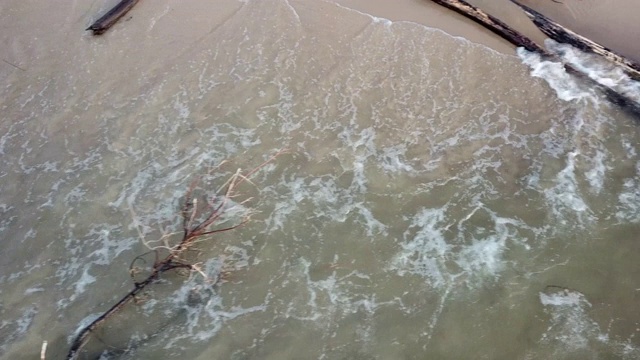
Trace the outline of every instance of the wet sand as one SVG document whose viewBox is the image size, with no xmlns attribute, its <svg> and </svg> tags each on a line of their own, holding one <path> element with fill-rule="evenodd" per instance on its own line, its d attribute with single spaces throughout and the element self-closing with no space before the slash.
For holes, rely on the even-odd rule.
<svg viewBox="0 0 640 360">
<path fill-rule="evenodd" d="M 408 21 L 443 30 L 451 35 L 465 38 L 473 42 L 481 44 L 506 54 L 514 54 L 513 46 L 509 43 L 485 28 L 454 12 L 430 1 L 420 0 L 400 0 L 392 3 L 384 0 L 332 0 L 339 4 L 371 15 L 396 21 Z M 522 31 L 536 41 L 542 41 L 545 37 L 516 6 L 508 1 L 499 1 L 499 6 L 497 5 L 498 1 L 490 1 L 477 0 L 469 2 L 498 16 L 506 22 Z"/>
<path fill-rule="evenodd" d="M 636 20 L 640 9 L 640 2 L 633 0 L 565 0 L 559 3 L 549 0 L 521 0 L 522 3 L 546 15 L 562 25 L 627 57 L 636 61 L 640 61 L 640 42 L 635 40 L 640 36 L 640 23 Z M 428 0 L 402 0 L 391 2 L 383 0 L 333 0 L 341 5 L 377 16 L 397 21 L 410 21 L 441 29 L 449 34 L 466 38 L 471 41 L 483 44 L 503 53 L 512 54 L 514 49 L 510 44 L 484 28 L 463 17 Z M 467 0 L 472 4 L 497 17 L 541 45 L 546 37 L 535 27 L 523 13 L 520 8 L 508 0 Z"/>
</svg>

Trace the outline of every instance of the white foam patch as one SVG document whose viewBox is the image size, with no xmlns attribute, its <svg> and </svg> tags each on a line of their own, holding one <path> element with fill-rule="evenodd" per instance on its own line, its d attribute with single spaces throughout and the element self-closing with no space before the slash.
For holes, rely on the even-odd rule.
<svg viewBox="0 0 640 360">
<path fill-rule="evenodd" d="M 75 284 L 75 292 L 73 296 L 72 297 L 71 302 L 78 295 L 83 293 L 86 289 L 86 286 L 95 282 L 96 280 L 97 279 L 93 276 L 89 274 L 89 269 L 85 268 L 80 279 L 77 280 Z"/>
<path fill-rule="evenodd" d="M 524 48 L 518 48 L 517 53 L 521 60 L 532 69 L 531 75 L 545 80 L 561 100 L 568 101 L 578 100 L 595 99 L 594 93 L 580 84 L 577 79 L 566 72 L 562 63 L 543 60 L 539 54 L 525 50 Z"/>
<path fill-rule="evenodd" d="M 623 191 L 618 196 L 618 202 L 615 215 L 618 220 L 622 222 L 640 223 L 640 161 L 636 163 L 636 175 L 631 178 L 625 179 L 623 185 Z"/>
<path fill-rule="evenodd" d="M 364 194 L 366 179 L 363 171 L 359 169 L 362 179 L 358 179 L 356 174 L 351 185 L 347 189 L 338 185 L 338 177 L 334 175 L 326 175 L 320 178 L 316 177 L 285 179 L 275 186 L 269 187 L 262 190 L 279 198 L 266 221 L 268 233 L 284 228 L 295 218 L 290 216 L 298 209 L 312 202 L 314 216 L 320 218 L 326 217 L 333 222 L 343 223 L 350 217 L 355 215 L 355 220 L 364 226 L 368 235 L 383 234 L 387 232 L 387 226 L 373 216 L 372 212 L 361 198 Z"/>
<path fill-rule="evenodd" d="M 17 220 L 17 215 L 12 215 L 10 216 L 11 211 L 15 208 L 6 204 L 0 204 L 0 214 L 3 216 L 0 216 L 0 233 L 1 233 L 9 229 L 12 223 L 16 220 Z"/>
<path fill-rule="evenodd" d="M 636 148 L 631 142 L 629 139 L 623 138 L 622 143 L 626 153 L 626 157 L 629 159 L 635 158 L 638 154 Z"/>
<path fill-rule="evenodd" d="M 306 186 L 305 180 L 302 178 L 296 178 L 288 182 L 284 185 L 289 189 L 291 196 L 276 203 L 272 212 L 266 221 L 266 226 L 269 232 L 285 229 L 285 223 L 298 208 L 298 204 L 309 196 Z M 270 189 L 266 189 L 268 192 Z"/>
<path fill-rule="evenodd" d="M 279 94 L 279 102 L 273 106 L 277 111 L 276 121 L 280 124 L 280 134 L 287 134 L 302 127 L 302 123 L 298 118 L 297 114 L 293 111 L 295 100 L 293 92 L 283 83 L 277 80 L 275 83 L 277 85 Z M 270 109 L 267 106 L 265 110 Z"/>
<path fill-rule="evenodd" d="M 363 201 L 355 205 L 355 209 L 358 211 L 362 218 L 362 221 L 359 221 L 365 226 L 367 236 L 372 237 L 379 234 L 386 234 L 387 230 L 387 226 L 375 218 L 373 214 L 369 208 L 364 205 Z"/>
<path fill-rule="evenodd" d="M 505 249 L 505 244 L 506 238 L 501 236 L 491 236 L 483 239 L 474 239 L 472 243 L 464 248 L 461 252 L 456 262 L 468 273 L 487 273 L 492 276 L 497 276 L 504 267 L 503 258 L 503 253 Z"/>
<path fill-rule="evenodd" d="M 121 226 L 117 225 L 109 225 L 105 224 L 91 226 L 87 234 L 88 237 L 93 240 L 94 244 L 98 246 L 97 249 L 90 253 L 86 258 L 91 259 L 94 264 L 101 265 L 108 265 L 111 261 L 122 253 L 131 249 L 137 242 L 132 238 L 123 238 L 121 235 Z"/>
<path fill-rule="evenodd" d="M 29 295 L 37 293 L 44 292 L 45 290 L 44 288 L 40 287 L 34 287 L 26 289 L 24 293 L 25 295 Z"/>
<path fill-rule="evenodd" d="M 561 56 L 566 61 L 571 64 L 576 68 L 586 74 L 592 79 L 627 96 L 640 104 L 640 82 L 632 80 L 621 68 L 597 55 L 584 52 L 567 44 L 558 43 L 550 39 L 546 39 L 544 44 L 550 51 Z"/>
<path fill-rule="evenodd" d="M 372 281 L 368 276 L 357 271 L 353 271 L 340 276 L 335 270 L 322 279 L 312 279 L 311 272 L 312 263 L 302 257 L 299 262 L 295 276 L 301 278 L 296 281 L 302 281 L 305 285 L 297 296 L 299 300 L 306 298 L 306 302 L 300 301 L 292 302 L 286 312 L 286 316 L 309 322 L 311 326 L 322 328 L 329 326 L 332 319 L 344 317 L 345 315 L 363 311 L 367 314 L 372 314 L 379 308 L 383 306 L 398 305 L 399 299 L 382 302 L 378 301 L 375 294 L 361 291 L 352 291 L 356 288 L 362 288 L 362 284 Z M 339 262 L 337 255 L 333 262 Z"/>
<path fill-rule="evenodd" d="M 566 167 L 558 173 L 553 186 L 544 190 L 544 194 L 550 207 L 551 212 L 561 225 L 575 226 L 573 219 L 577 220 L 579 225 L 583 225 L 590 224 L 594 219 L 590 209 L 584 200 L 578 185 L 575 172 L 575 166 L 576 158 L 579 153 L 575 151 L 568 153 L 566 161 Z"/>
<path fill-rule="evenodd" d="M 567 44 L 558 43 L 550 39 L 545 39 L 545 45 L 549 51 L 561 57 L 564 62 L 570 64 L 593 80 L 624 95 L 631 100 L 640 104 L 640 82 L 632 80 L 622 69 L 596 55 L 583 52 Z M 542 60 L 540 55 L 527 51 L 523 48 L 518 48 L 517 53 L 521 60 L 532 69 L 531 76 L 542 78 L 555 90 L 559 98 L 566 101 L 590 99 L 596 103 L 598 98 L 593 91 L 582 84 L 577 79 L 566 72 L 562 63 Z"/>
<path fill-rule="evenodd" d="M 548 327 L 540 340 L 545 346 L 550 346 L 554 351 L 555 357 L 564 357 L 573 353 L 586 354 L 584 353 L 615 355 L 623 359 L 636 359 L 640 354 L 640 348 L 632 343 L 632 339 L 622 340 L 612 337 L 606 332 L 601 329 L 600 325 L 588 315 L 592 305 L 581 292 L 559 288 L 549 292 L 539 294 L 541 304 L 545 307 L 545 311 L 550 317 Z"/>
<path fill-rule="evenodd" d="M 98 267 L 109 265 L 117 257 L 137 244 L 139 240 L 134 238 L 121 236 L 122 226 L 118 225 L 97 224 L 89 227 L 84 239 L 77 239 L 72 233 L 74 225 L 69 231 L 69 235 L 65 241 L 65 246 L 69 251 L 70 257 L 56 269 L 55 276 L 58 280 L 57 285 L 67 287 L 71 294 L 60 299 L 57 303 L 59 310 L 68 306 L 77 300 L 97 279 L 90 272 Z M 83 245 L 81 249 L 79 243 Z"/>
<path fill-rule="evenodd" d="M 591 159 L 593 166 L 590 170 L 585 173 L 586 178 L 592 188 L 594 192 L 599 193 L 602 191 L 606 177 L 606 172 L 609 168 L 606 164 L 606 154 L 602 151 L 598 150 L 595 156 Z"/>
<path fill-rule="evenodd" d="M 531 249 L 518 235 L 518 228 L 536 231 L 521 220 L 503 217 L 479 204 L 474 208 L 466 211 L 466 215 L 458 219 L 452 217 L 450 205 L 436 209 L 423 209 L 415 215 L 403 237 L 402 250 L 393 258 L 392 267 L 399 275 L 412 274 L 423 276 L 432 287 L 451 290 L 451 286 L 465 285 L 471 289 L 487 282 L 498 280 L 506 265 L 504 254 L 509 245 L 521 246 L 525 249 Z M 476 216 L 488 217 L 489 225 L 481 228 L 476 224 L 467 224 Z"/>
<path fill-rule="evenodd" d="M 30 306 L 25 309 L 20 316 L 12 320 L 4 320 L 0 321 L 0 334 L 3 334 L 0 338 L 0 355 L 2 355 L 9 350 L 10 346 L 20 341 L 28 332 L 38 311 L 35 306 Z"/>
<path fill-rule="evenodd" d="M 172 332 L 164 347 L 168 349 L 183 341 L 204 341 L 212 339 L 227 321 L 256 312 L 262 312 L 266 310 L 266 304 L 245 308 L 235 305 L 225 305 L 211 282 L 204 279 L 199 274 L 194 276 L 165 300 L 161 300 L 159 304 L 169 301 L 169 305 L 165 311 L 169 316 L 177 311 L 184 311 L 187 316 L 183 325 L 175 325 L 182 329 Z M 210 259 L 204 265 L 201 271 L 213 280 L 219 276 L 222 265 L 219 259 Z"/>
<path fill-rule="evenodd" d="M 69 334 L 67 338 L 67 342 L 70 344 L 84 328 L 91 324 L 94 321 L 100 317 L 104 313 L 96 313 L 88 315 L 79 322 L 73 334 Z"/>
<path fill-rule="evenodd" d="M 188 104 L 188 100 L 184 100 L 187 96 L 187 92 L 183 90 L 181 93 L 176 94 L 173 106 L 176 111 L 178 115 L 178 119 L 184 120 L 188 119 L 191 114 Z M 178 120 L 174 122 L 179 123 Z"/>
<path fill-rule="evenodd" d="M 301 20 L 296 10 L 290 3 L 288 0 L 284 0 L 284 3 L 286 6 L 288 8 L 295 19 L 297 24 L 301 24 Z"/>
<path fill-rule="evenodd" d="M 450 276 L 447 271 L 445 263 L 451 252 L 452 246 L 448 244 L 444 236 L 444 232 L 447 231 L 446 210 L 444 207 L 439 209 L 423 209 L 414 216 L 408 230 L 404 233 L 405 241 L 402 245 L 403 250 L 395 257 L 393 264 L 397 268 L 400 275 L 404 275 L 407 272 L 425 276 L 433 287 L 444 287 L 449 281 Z M 415 234 L 411 235 L 410 229 L 414 228 Z"/>
<path fill-rule="evenodd" d="M 400 172 L 417 173 L 416 169 L 411 165 L 408 162 L 406 158 L 407 146 L 404 144 L 400 144 L 393 146 L 384 148 L 380 156 L 380 164 L 385 171 L 396 173 L 394 172 Z"/>
<path fill-rule="evenodd" d="M 544 306 L 551 317 L 549 326 L 542 338 L 542 342 L 553 343 L 557 343 L 559 346 L 566 347 L 569 352 L 588 348 L 590 339 L 598 338 L 602 336 L 598 325 L 587 316 L 587 310 L 592 306 L 581 293 L 565 290 L 549 294 L 540 293 L 540 302 Z"/>
</svg>

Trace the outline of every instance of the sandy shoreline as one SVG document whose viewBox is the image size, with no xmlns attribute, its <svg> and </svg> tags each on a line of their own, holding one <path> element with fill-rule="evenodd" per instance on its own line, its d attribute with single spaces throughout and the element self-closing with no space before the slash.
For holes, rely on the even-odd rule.
<svg viewBox="0 0 640 360">
<path fill-rule="evenodd" d="M 564 26 L 613 50 L 635 61 L 640 61 L 640 42 L 636 41 L 640 33 L 640 23 L 636 22 L 640 7 L 640 2 L 633 0 L 564 0 L 561 4 L 548 0 L 521 0 L 522 3 L 550 17 Z M 396 21 L 410 21 L 441 29 L 451 35 L 464 37 L 473 42 L 480 43 L 500 52 L 514 54 L 513 46 L 494 34 L 469 20 L 428 0 L 399 0 L 392 2 L 384 0 L 331 0 L 343 6 L 376 16 Z M 497 17 L 540 44 L 547 38 L 529 21 L 519 7 L 507 0 L 466 0 L 470 3 Z"/>
<path fill-rule="evenodd" d="M 430 1 L 422 0 L 399 0 L 392 2 L 384 0 L 330 0 L 345 7 L 353 9 L 378 17 L 389 19 L 393 21 L 408 21 L 443 30 L 451 35 L 465 38 L 473 42 L 482 44 L 505 54 L 514 54 L 512 45 L 481 26 L 460 15 Z M 525 15 L 512 9 L 510 15 L 518 21 L 527 20 Z M 538 39 L 543 39 L 544 35 L 539 33 Z M 538 31 L 533 26 L 531 30 Z"/>
<path fill-rule="evenodd" d="M 640 22 L 638 22 L 638 14 L 640 14 L 640 2 L 636 0 L 563 0 L 561 4 L 550 1 L 521 0 L 522 3 L 548 16 L 562 25 L 631 59 L 640 62 L 640 43 L 637 39 L 640 35 Z"/>
</svg>

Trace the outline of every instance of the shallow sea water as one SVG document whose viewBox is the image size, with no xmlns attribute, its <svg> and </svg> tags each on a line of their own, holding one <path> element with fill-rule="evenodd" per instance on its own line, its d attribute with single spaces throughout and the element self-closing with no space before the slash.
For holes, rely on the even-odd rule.
<svg viewBox="0 0 640 360">
<path fill-rule="evenodd" d="M 147 301 L 128 307 L 95 335 L 81 359 L 221 358 L 242 359 L 635 359 L 640 357 L 639 267 L 640 169 L 638 121 L 566 76 L 560 66 L 542 62 L 532 53 L 509 56 L 417 24 L 382 20 L 322 1 L 220 1 L 215 11 L 197 0 L 141 2 L 130 19 L 97 39 L 79 31 L 113 3 L 78 1 L 60 4 L 5 0 L 0 6 L 0 22 L 14 35 L 1 41 L 3 59 L 24 69 L 0 63 L 0 231 L 0 355 L 7 359 L 37 358 L 42 341 L 48 341 L 48 359 L 64 358 L 73 333 L 131 289 L 128 266 L 144 250 L 135 224 L 147 238 L 159 237 L 160 229 L 177 228 L 181 199 L 193 178 L 228 160 L 207 185 L 218 186 L 238 168 L 251 169 L 283 147 L 290 150 L 260 171 L 243 192 L 258 213 L 249 225 L 200 246 L 203 271 L 214 277 L 224 265 L 227 281 L 212 287 L 198 277 L 169 276 L 150 289 Z M 638 97 L 637 85 L 591 58 L 549 42 L 548 47 L 591 71 L 593 76 Z M 60 25 L 51 31 L 50 20 Z"/>
</svg>

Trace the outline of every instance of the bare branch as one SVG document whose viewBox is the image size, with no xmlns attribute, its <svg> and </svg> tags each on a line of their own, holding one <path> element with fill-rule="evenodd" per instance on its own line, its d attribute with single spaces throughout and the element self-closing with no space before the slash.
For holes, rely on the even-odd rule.
<svg viewBox="0 0 640 360">
<path fill-rule="evenodd" d="M 143 244 L 149 251 L 134 258 L 129 267 L 129 272 L 132 279 L 140 269 L 136 266 L 136 262 L 141 261 L 146 265 L 145 256 L 151 253 L 155 255 L 153 266 L 149 269 L 150 273 L 145 280 L 138 282 L 134 280 L 134 288 L 109 309 L 90 324 L 82 329 L 75 338 L 67 355 L 67 359 L 76 359 L 80 351 L 88 340 L 91 333 L 106 320 L 131 301 L 135 301 L 144 288 L 158 280 L 164 272 L 179 269 L 187 269 L 192 273 L 198 273 L 208 282 L 212 281 L 202 269 L 200 263 L 191 264 L 182 256 L 197 243 L 203 242 L 211 235 L 232 230 L 242 226 L 248 222 L 252 213 L 251 209 L 244 209 L 241 222 L 231 226 L 215 228 L 226 222 L 222 216 L 236 206 L 244 207 L 250 198 L 228 207 L 231 200 L 239 195 L 238 188 L 245 181 L 255 185 L 249 180 L 255 173 L 286 151 L 281 150 L 245 175 L 240 168 L 231 176 L 213 194 L 202 211 L 198 205 L 198 199 L 194 197 L 194 193 L 198 187 L 202 177 L 197 177 L 193 180 L 185 193 L 181 214 L 182 218 L 182 238 L 172 243 L 172 238 L 179 233 L 160 228 L 161 237 L 155 240 L 147 240 L 144 235 L 142 225 L 131 205 L 129 208 L 137 234 Z M 222 164 L 208 171 L 209 176 L 212 171 L 220 168 Z M 204 215 L 204 220 L 197 224 L 197 219 Z M 166 251 L 166 256 L 161 258 L 160 253 Z M 220 279 L 219 275 L 213 282 L 213 285 Z"/>
</svg>

